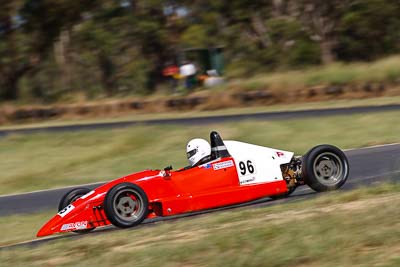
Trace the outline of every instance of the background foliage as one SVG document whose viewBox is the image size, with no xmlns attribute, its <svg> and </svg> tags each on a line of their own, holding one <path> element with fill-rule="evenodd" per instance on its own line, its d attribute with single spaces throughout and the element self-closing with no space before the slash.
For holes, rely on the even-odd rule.
<svg viewBox="0 0 400 267">
<path fill-rule="evenodd" d="M 204 48 L 223 45 L 228 76 L 248 76 L 259 72 L 301 68 L 309 65 L 326 64 L 336 61 L 364 61 L 400 52 L 400 4 L 399 0 L 347 0 L 343 1 L 303 0 L 263 0 L 259 1 L 237 0 L 180 0 L 85 0 L 79 1 L 57 0 L 0 0 L 1 7 L 0 12 L 0 100 L 39 100 L 45 102 L 66 99 L 72 95 L 81 94 L 86 97 L 111 96 L 152 93 L 164 80 L 161 73 L 167 63 L 176 62 L 184 48 Z"/>
</svg>

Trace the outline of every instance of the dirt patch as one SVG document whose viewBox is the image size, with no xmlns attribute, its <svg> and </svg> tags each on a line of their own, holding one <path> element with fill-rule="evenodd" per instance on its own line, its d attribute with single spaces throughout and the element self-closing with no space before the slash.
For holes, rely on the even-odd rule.
<svg viewBox="0 0 400 267">
<path fill-rule="evenodd" d="M 359 99 L 376 97 L 381 96 L 396 96 L 400 95 L 400 86 L 392 84 L 388 85 L 375 83 L 368 83 L 356 85 L 352 84 L 350 85 L 318 86 L 314 87 L 290 90 L 272 89 L 268 88 L 259 90 L 248 91 L 235 88 L 227 89 L 223 91 L 214 91 L 210 89 L 206 91 L 198 91 L 184 97 L 172 96 L 151 97 L 138 99 L 132 98 L 117 100 L 108 100 L 77 104 L 32 105 L 30 106 L 16 106 L 8 104 L 3 104 L 0 108 L 0 125 L 10 123 L 44 121 L 57 118 L 111 118 L 127 114 L 140 114 L 159 113 L 175 111 L 196 111 L 214 110 L 237 107 L 262 106 L 271 106 L 277 104 L 286 104 L 316 102 L 345 99 Z"/>
<path fill-rule="evenodd" d="M 57 266 L 64 265 L 70 262 L 72 258 L 64 256 L 60 256 L 58 257 L 51 257 L 50 259 L 44 260 L 40 262 L 39 266 Z"/>
</svg>

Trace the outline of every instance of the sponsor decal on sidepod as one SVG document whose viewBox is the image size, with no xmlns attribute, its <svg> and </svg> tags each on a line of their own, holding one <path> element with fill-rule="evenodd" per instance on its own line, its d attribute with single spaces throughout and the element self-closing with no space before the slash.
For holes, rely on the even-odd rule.
<svg viewBox="0 0 400 267">
<path fill-rule="evenodd" d="M 87 221 L 82 221 L 80 222 L 70 223 L 62 225 L 61 230 L 61 231 L 72 230 L 77 230 L 86 229 L 87 227 Z"/>
<path fill-rule="evenodd" d="M 213 164 L 213 168 L 214 170 L 218 170 L 226 168 L 233 167 L 234 165 L 232 160 L 230 160 L 228 161 L 221 162 L 219 163 Z"/>
</svg>

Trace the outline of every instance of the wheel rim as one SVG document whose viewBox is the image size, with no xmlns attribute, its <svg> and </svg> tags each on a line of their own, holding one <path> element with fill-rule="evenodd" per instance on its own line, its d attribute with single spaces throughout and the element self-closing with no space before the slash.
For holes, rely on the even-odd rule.
<svg viewBox="0 0 400 267">
<path fill-rule="evenodd" d="M 142 197 L 133 189 L 125 189 L 116 194 L 113 204 L 113 208 L 117 216 L 121 219 L 125 221 L 134 222 L 138 220 L 144 212 L 143 201 Z"/>
<path fill-rule="evenodd" d="M 320 183 L 330 186 L 335 185 L 341 182 L 345 176 L 347 171 L 347 167 L 343 161 L 336 154 L 329 152 L 325 152 L 318 155 L 314 162 L 314 166 L 313 167 L 315 176 Z"/>
</svg>

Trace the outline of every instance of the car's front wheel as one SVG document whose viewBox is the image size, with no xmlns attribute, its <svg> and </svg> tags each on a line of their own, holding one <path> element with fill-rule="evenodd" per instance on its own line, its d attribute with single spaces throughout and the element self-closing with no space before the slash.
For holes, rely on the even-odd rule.
<svg viewBox="0 0 400 267">
<path fill-rule="evenodd" d="M 60 199 L 58 207 L 58 211 L 60 211 L 79 198 L 85 195 L 90 192 L 90 189 L 86 188 L 76 188 L 74 189 L 73 189 L 64 194 L 62 198 Z M 94 227 L 89 229 L 77 230 L 74 231 L 72 232 L 84 234 L 82 233 L 87 233 L 95 229 Z"/>
<path fill-rule="evenodd" d="M 320 145 L 313 148 L 303 157 L 302 174 L 304 180 L 306 184 L 316 191 L 320 192 L 334 190 L 340 188 L 347 180 L 349 172 L 349 164 L 346 155 L 337 147 L 330 145 Z"/>
<path fill-rule="evenodd" d="M 147 217 L 148 213 L 148 199 L 144 191 L 138 186 L 134 184 L 130 183 L 122 183 L 116 185 L 109 190 L 106 195 L 104 202 L 104 210 L 109 221 L 114 225 L 118 227 L 125 228 L 132 227 L 139 224 Z"/>
</svg>

